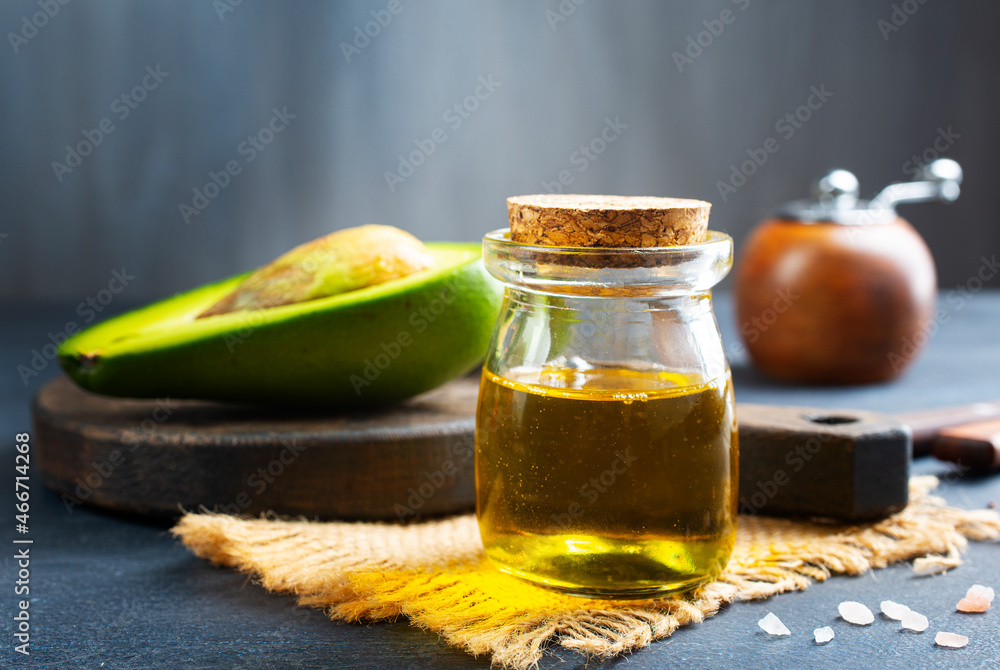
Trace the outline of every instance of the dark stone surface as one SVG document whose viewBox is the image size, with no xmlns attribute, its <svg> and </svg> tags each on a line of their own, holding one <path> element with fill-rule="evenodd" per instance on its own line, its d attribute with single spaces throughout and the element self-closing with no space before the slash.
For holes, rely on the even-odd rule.
<svg viewBox="0 0 1000 670">
<path fill-rule="evenodd" d="M 31 657 L 13 652 L 13 616 L 16 606 L 12 495 L 0 528 L 7 547 L 0 559 L 0 616 L 2 623 L 0 667 L 141 669 L 146 668 L 488 668 L 488 659 L 476 660 L 407 624 L 342 625 L 330 622 L 321 613 L 296 607 L 290 598 L 270 595 L 234 571 L 214 568 L 189 554 L 167 533 L 167 527 L 78 508 L 71 512 L 34 478 L 31 493 Z M 1000 662 L 999 607 L 981 616 L 954 613 L 954 605 L 973 582 L 1000 587 L 1000 545 L 972 543 L 963 566 L 941 577 L 917 578 L 906 564 L 854 578 L 838 577 L 809 589 L 760 602 L 733 604 L 705 623 L 679 630 L 672 637 L 630 656 L 585 666 L 648 669 L 668 667 L 815 668 L 996 668 Z M 739 356 L 732 357 L 739 401 L 898 411 L 1000 398 L 1000 293 L 983 292 L 947 315 L 922 358 L 899 382 L 865 388 L 797 388 L 770 383 L 749 370 Z M 29 429 L 28 399 L 57 370 L 53 363 L 25 386 L 15 370 L 47 342 L 47 334 L 74 317 L 74 304 L 44 306 L 0 305 L 0 462 L 6 463 L 3 490 L 13 486 L 13 435 Z M 838 619 L 836 604 L 855 599 L 875 610 L 882 599 L 902 601 L 931 618 L 925 634 L 906 633 L 879 615 L 872 626 L 856 628 Z M 954 505 L 978 509 L 1000 498 L 1000 478 L 958 477 L 949 465 L 923 458 L 915 464 L 915 472 L 945 475 L 941 493 Z M 790 638 L 770 638 L 755 623 L 771 610 L 794 632 Z M 936 649 L 932 636 L 941 629 L 970 636 L 969 647 L 959 650 Z M 583 658 L 558 649 L 544 659 L 542 668 L 583 668 Z M 732 350 L 736 347 L 728 302 L 722 298 L 717 309 Z M 832 625 L 837 639 L 822 648 L 812 642 L 813 628 Z"/>
</svg>

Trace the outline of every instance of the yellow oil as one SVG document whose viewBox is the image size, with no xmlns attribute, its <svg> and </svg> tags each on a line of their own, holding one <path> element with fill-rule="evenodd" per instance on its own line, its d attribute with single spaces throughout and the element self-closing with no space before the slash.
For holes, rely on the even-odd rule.
<svg viewBox="0 0 1000 670">
<path fill-rule="evenodd" d="M 735 539 L 736 523 L 738 447 L 730 376 L 706 381 L 682 374 L 609 368 L 587 370 L 549 368 L 513 370 L 503 378 L 484 370 L 479 398 L 476 459 L 477 513 L 486 554 L 503 571 L 564 592 L 593 597 L 642 598 L 687 590 L 717 575 L 728 561 Z"/>
</svg>

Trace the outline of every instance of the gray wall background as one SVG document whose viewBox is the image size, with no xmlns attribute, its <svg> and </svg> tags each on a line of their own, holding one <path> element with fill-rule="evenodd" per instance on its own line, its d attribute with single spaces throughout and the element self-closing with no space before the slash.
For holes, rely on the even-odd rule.
<svg viewBox="0 0 1000 670">
<path fill-rule="evenodd" d="M 806 196 L 812 179 L 834 165 L 856 172 L 865 197 L 908 175 L 910 158 L 932 148 L 940 129 L 959 135 L 943 153 L 965 167 L 963 193 L 958 203 L 907 206 L 902 212 L 926 238 L 936 256 L 942 287 L 964 284 L 1000 246 L 1000 191 L 997 187 L 1000 4 L 993 1 L 846 0 L 839 2 L 720 0 L 701 2 L 479 2 L 399 0 L 401 9 L 348 63 L 342 48 L 391 2 L 267 2 L 255 0 L 152 2 L 40 0 L 56 15 L 39 19 L 39 0 L 5 0 L 0 13 L 0 234 L 0 299 L 82 299 L 107 286 L 114 269 L 136 276 L 125 289 L 131 300 L 158 297 L 259 265 L 295 245 L 333 230 L 369 222 L 394 224 L 427 239 L 475 240 L 506 223 L 505 196 L 537 192 L 567 169 L 575 181 L 566 191 L 694 197 L 713 201 L 712 226 L 741 240 L 777 203 Z M 724 202 L 716 184 L 770 136 L 781 148 Z M 233 159 L 242 171 L 188 224 L 177 207 Z M 412 175 L 390 190 L 384 175 L 438 127 L 447 137 Z M 107 117 L 116 128 L 59 182 L 51 165 Z M 776 130 L 775 122 L 807 101 L 812 86 L 834 94 L 788 139 Z M 251 163 L 240 144 L 266 126 L 276 106 L 296 116 Z M 585 170 L 573 153 L 599 136 L 608 117 L 628 126 Z M 142 83 L 147 66 L 169 73 L 123 120 L 113 101 Z M 448 110 L 474 93 L 480 76 L 500 83 L 456 129 Z M 680 72 L 673 53 L 686 51 L 689 38 L 709 43 L 705 21 L 723 30 Z M 24 30 L 24 20 L 45 24 L 23 40 L 10 37 Z M 895 11 L 898 30 L 882 33 Z M 731 24 L 712 23 L 727 9 Z"/>
</svg>

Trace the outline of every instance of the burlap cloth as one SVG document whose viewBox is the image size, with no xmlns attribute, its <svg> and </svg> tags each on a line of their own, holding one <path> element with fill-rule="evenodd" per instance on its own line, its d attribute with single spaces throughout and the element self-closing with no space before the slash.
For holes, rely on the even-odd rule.
<svg viewBox="0 0 1000 670">
<path fill-rule="evenodd" d="M 913 558 L 917 572 L 941 571 L 959 565 L 968 540 L 987 540 L 1000 538 L 1000 515 L 991 510 L 970 511 L 946 507 L 943 500 L 930 494 L 938 481 L 931 476 L 911 479 L 911 502 L 903 511 L 881 522 L 855 526 L 832 526 L 759 517 L 741 516 L 735 550 L 726 571 L 715 581 L 685 597 L 638 601 L 587 600 L 546 591 L 499 572 L 485 559 L 473 514 L 411 525 L 241 518 L 207 513 L 185 515 L 172 531 L 196 555 L 250 574 L 271 592 L 295 594 L 302 606 L 323 608 L 332 619 L 351 622 L 389 620 L 404 616 L 416 625 L 436 632 L 449 643 L 477 656 L 489 653 L 495 665 L 522 670 L 537 663 L 546 645 L 555 643 L 594 657 L 607 657 L 641 648 L 683 626 L 712 616 L 723 604 L 803 589 L 834 574 L 855 574 Z"/>
</svg>

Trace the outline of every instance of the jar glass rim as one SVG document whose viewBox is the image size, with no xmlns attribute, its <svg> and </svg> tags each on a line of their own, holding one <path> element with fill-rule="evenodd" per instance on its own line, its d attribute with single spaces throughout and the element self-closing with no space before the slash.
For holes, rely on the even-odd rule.
<svg viewBox="0 0 1000 670">
<path fill-rule="evenodd" d="M 665 297 L 706 291 L 719 282 L 731 269 L 733 258 L 733 242 L 731 236 L 718 231 L 707 231 L 705 241 L 701 243 L 668 247 L 560 247 L 521 243 L 510 240 L 510 229 L 498 229 L 486 234 L 483 241 L 484 258 L 488 271 L 506 284 L 538 292 L 600 297 Z"/>
</svg>

